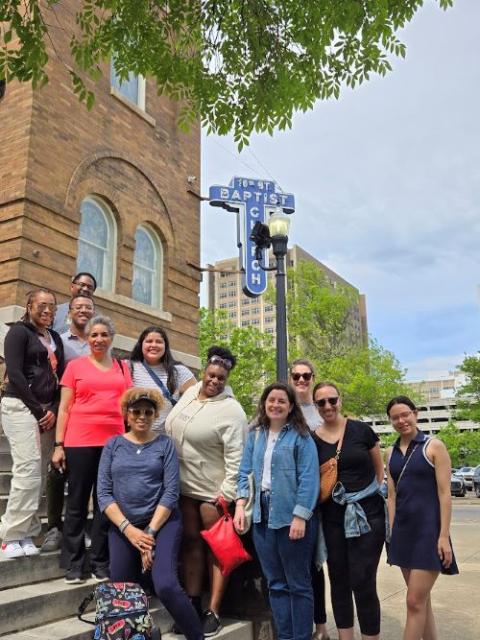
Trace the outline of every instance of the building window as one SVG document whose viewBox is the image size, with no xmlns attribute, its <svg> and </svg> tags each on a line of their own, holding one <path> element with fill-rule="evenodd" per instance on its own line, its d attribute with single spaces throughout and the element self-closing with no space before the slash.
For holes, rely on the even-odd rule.
<svg viewBox="0 0 480 640">
<path fill-rule="evenodd" d="M 241 325 L 242 326 L 248 326 L 250 325 L 250 321 L 248 320 L 242 320 Z"/>
<path fill-rule="evenodd" d="M 258 307 L 256 307 L 251 310 L 252 315 L 253 314 L 258 314 L 260 310 Z"/>
<path fill-rule="evenodd" d="M 275 333 L 274 332 L 274 329 L 272 328 L 267 328 L 266 331 L 266 333 L 271 334 Z"/>
<path fill-rule="evenodd" d="M 248 309 L 242 309 L 241 315 L 244 316 L 248 316 L 250 312 L 250 310 Z"/>
<path fill-rule="evenodd" d="M 259 325 L 260 323 L 260 319 L 258 318 L 254 318 L 253 320 L 252 318 L 251 324 L 254 325 Z"/>
<path fill-rule="evenodd" d="M 145 111 L 145 78 L 130 72 L 126 80 L 121 81 L 115 69 L 113 60 L 112 59 L 111 68 L 111 86 L 126 99 L 141 109 Z"/>
<path fill-rule="evenodd" d="M 233 291 L 229 291 L 228 296 L 231 297 L 236 297 L 236 291 L 232 290 Z"/>
<path fill-rule="evenodd" d="M 265 305 L 264 311 L 267 312 L 272 311 L 273 309 L 273 305 Z"/>
<path fill-rule="evenodd" d="M 274 321 L 274 317 L 272 316 L 266 316 L 265 319 L 265 323 L 272 323 Z"/>
<path fill-rule="evenodd" d="M 228 306 L 229 308 L 236 307 L 236 302 L 234 301 L 232 301 L 228 303 Z"/>
<path fill-rule="evenodd" d="M 113 216 L 106 204 L 99 199 L 89 196 L 83 200 L 80 209 L 81 218 L 79 232 L 78 251 L 76 272 L 88 272 L 94 275 L 99 288 L 112 291 L 114 282 L 115 251 L 116 241 L 116 228 Z"/>
<path fill-rule="evenodd" d="M 232 318 L 236 318 L 237 316 L 237 315 L 236 311 L 232 311 L 234 312 L 229 312 L 229 317 Z"/>
<path fill-rule="evenodd" d="M 229 287 L 235 287 L 236 285 L 236 281 L 231 281 L 228 283 Z"/>
<path fill-rule="evenodd" d="M 227 303 L 221 303 L 219 306 L 220 309 L 224 309 L 227 308 Z"/>
<path fill-rule="evenodd" d="M 156 308 L 161 308 L 162 304 L 163 264 L 163 255 L 162 246 L 156 235 L 149 228 L 142 226 L 138 226 L 135 235 L 135 249 L 133 263 L 132 298 L 137 301 Z"/>
<path fill-rule="evenodd" d="M 227 287 L 227 283 L 225 282 L 221 283 L 220 284 L 220 288 L 224 289 L 225 288 Z"/>
<path fill-rule="evenodd" d="M 225 292 L 223 292 L 219 294 L 219 298 L 222 299 L 226 298 L 227 297 L 227 293 Z"/>
</svg>

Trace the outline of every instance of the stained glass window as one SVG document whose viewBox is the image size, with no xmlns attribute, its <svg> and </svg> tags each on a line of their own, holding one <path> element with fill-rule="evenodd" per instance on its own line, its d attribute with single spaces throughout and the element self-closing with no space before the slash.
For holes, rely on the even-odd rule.
<svg viewBox="0 0 480 640">
<path fill-rule="evenodd" d="M 157 308 L 161 308 L 162 295 L 163 263 L 162 247 L 160 242 L 155 234 L 144 226 L 138 226 L 135 235 L 135 248 L 133 269 L 132 292 L 132 298 L 137 301 Z"/>
<path fill-rule="evenodd" d="M 93 274 L 100 288 L 112 291 L 114 279 L 114 255 L 115 237 L 113 217 L 105 204 L 91 197 L 87 197 L 82 203 L 80 208 L 81 218 L 78 246 L 77 267 L 77 272 L 88 272 Z"/>
</svg>

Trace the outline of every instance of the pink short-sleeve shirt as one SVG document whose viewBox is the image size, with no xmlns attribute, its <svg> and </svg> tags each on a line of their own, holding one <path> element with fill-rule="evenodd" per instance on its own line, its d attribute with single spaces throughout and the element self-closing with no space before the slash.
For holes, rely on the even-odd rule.
<svg viewBox="0 0 480 640">
<path fill-rule="evenodd" d="M 129 368 L 126 363 L 122 361 L 122 369 L 115 359 L 112 368 L 106 371 L 102 371 L 93 364 L 88 356 L 75 359 L 69 362 L 61 379 L 61 385 L 72 389 L 74 393 L 74 399 L 70 409 L 64 437 L 64 447 L 103 446 L 110 437 L 124 433 L 125 429 L 120 407 L 120 399 L 125 390 L 132 386 L 132 382 Z"/>
</svg>

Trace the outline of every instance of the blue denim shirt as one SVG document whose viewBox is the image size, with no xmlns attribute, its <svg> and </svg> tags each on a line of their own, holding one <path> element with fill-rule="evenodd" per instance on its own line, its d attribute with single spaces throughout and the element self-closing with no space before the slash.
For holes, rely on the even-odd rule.
<svg viewBox="0 0 480 640">
<path fill-rule="evenodd" d="M 311 517 L 319 495 L 319 465 L 316 447 L 310 435 L 302 436 L 291 425 L 286 425 L 280 433 L 274 447 L 272 455 L 269 528 L 276 529 L 290 525 L 295 515 L 308 521 Z M 254 476 L 255 496 L 253 512 L 253 523 L 261 523 L 260 497 L 265 451 L 267 442 L 268 430 L 261 427 L 257 438 L 256 430 L 249 433 L 244 450 L 239 472 L 237 491 L 237 498 L 249 498 L 248 476 L 252 471 Z"/>
</svg>

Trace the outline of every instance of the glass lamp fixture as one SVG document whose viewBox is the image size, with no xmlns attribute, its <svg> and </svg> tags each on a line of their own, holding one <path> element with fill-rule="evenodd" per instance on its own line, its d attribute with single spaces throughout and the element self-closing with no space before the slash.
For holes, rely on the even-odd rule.
<svg viewBox="0 0 480 640">
<path fill-rule="evenodd" d="M 290 224 L 290 217 L 279 207 L 277 207 L 274 213 L 270 215 L 267 222 L 270 234 L 270 237 L 280 237 L 278 236 L 288 237 L 288 235 Z"/>
</svg>

